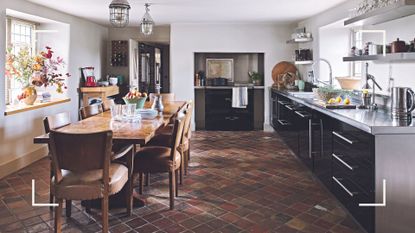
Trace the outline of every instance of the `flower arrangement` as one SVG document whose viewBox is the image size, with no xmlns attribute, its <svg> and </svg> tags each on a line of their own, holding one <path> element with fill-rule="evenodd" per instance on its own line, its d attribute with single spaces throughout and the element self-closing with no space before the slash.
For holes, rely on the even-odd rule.
<svg viewBox="0 0 415 233">
<path fill-rule="evenodd" d="M 33 58 L 30 54 L 29 48 L 23 48 L 16 54 L 12 54 L 12 48 L 7 48 L 6 55 L 5 74 L 7 78 L 14 79 L 20 83 L 24 87 L 29 85 L 29 81 L 33 73 L 32 66 L 33 62 Z"/>
<path fill-rule="evenodd" d="M 33 85 L 38 87 L 42 86 L 46 87 L 56 85 L 56 93 L 63 93 L 63 89 L 67 89 L 65 82 L 66 78 L 70 77 L 70 73 L 63 74 L 59 71 L 64 67 L 65 63 L 61 57 L 52 58 L 54 52 L 51 47 L 46 47 L 46 50 L 42 51 L 38 54 L 34 56 L 31 56 L 28 48 L 23 48 L 14 56 L 10 47 L 7 51 L 6 66 L 6 77 L 14 79 L 21 83 L 24 86 Z"/>
<path fill-rule="evenodd" d="M 52 59 L 54 51 L 49 47 L 46 47 L 46 51 L 41 51 L 40 54 L 34 57 L 34 63 L 32 64 L 32 68 L 34 72 L 32 79 L 32 84 L 36 86 L 42 86 L 46 87 L 56 85 L 57 89 L 56 90 L 57 93 L 63 93 L 63 88 L 67 89 L 65 82 L 66 78 L 70 77 L 69 73 L 64 74 L 60 73 L 60 69 L 62 69 L 65 64 L 62 58 L 58 56 L 56 59 Z"/>
</svg>

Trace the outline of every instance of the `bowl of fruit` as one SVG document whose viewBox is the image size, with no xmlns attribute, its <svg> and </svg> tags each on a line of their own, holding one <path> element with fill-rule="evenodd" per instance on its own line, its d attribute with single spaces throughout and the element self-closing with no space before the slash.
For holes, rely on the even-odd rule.
<svg viewBox="0 0 415 233">
<path fill-rule="evenodd" d="M 136 108 L 139 109 L 145 108 L 144 107 L 144 105 L 147 98 L 147 93 L 143 92 L 139 92 L 139 91 L 135 89 L 136 90 L 132 90 L 129 92 L 127 94 L 123 99 L 126 104 L 136 104 Z"/>
</svg>

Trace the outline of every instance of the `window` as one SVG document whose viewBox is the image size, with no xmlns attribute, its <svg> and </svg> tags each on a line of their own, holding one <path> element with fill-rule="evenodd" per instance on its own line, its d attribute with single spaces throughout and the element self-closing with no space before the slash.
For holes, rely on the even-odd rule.
<svg viewBox="0 0 415 233">
<path fill-rule="evenodd" d="M 6 42 L 7 48 L 12 48 L 12 53 L 16 54 L 23 48 L 28 48 L 31 54 L 36 54 L 36 36 L 35 32 L 36 24 L 31 22 L 26 21 L 14 18 L 7 18 L 6 35 Z M 14 80 L 6 79 L 5 82 L 6 104 L 12 104 L 12 101 L 15 100 L 17 95 L 20 94 L 22 87 L 20 83 Z"/>
<path fill-rule="evenodd" d="M 362 33 L 358 31 L 360 30 L 351 29 L 350 33 L 351 37 L 351 47 L 355 47 L 357 50 L 362 49 L 363 49 L 363 44 Z M 355 61 L 350 63 L 351 67 L 350 68 L 351 74 L 349 75 L 356 77 L 361 77 L 362 75 L 362 62 Z"/>
</svg>

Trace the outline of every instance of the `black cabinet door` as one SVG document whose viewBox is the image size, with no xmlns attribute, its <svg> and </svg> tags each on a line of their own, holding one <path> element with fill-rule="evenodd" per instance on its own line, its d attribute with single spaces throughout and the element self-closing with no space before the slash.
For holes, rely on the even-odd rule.
<svg viewBox="0 0 415 233">
<path fill-rule="evenodd" d="M 298 133 L 298 146 L 297 155 L 305 164 L 305 165 L 311 169 L 313 169 L 312 145 L 313 144 L 312 139 L 310 133 L 312 129 L 312 114 L 310 111 L 306 110 L 297 110 L 299 111 L 295 111 L 296 117 L 296 119 L 295 123 L 297 127 Z"/>
<path fill-rule="evenodd" d="M 315 113 L 315 117 L 318 122 L 318 135 L 315 133 L 313 134 L 315 139 L 319 142 L 314 146 L 318 147 L 319 153 L 315 153 L 314 162 L 314 171 L 318 178 L 326 185 L 330 185 L 331 181 L 331 163 L 332 135 L 333 123 L 332 118 L 320 113 Z"/>
</svg>

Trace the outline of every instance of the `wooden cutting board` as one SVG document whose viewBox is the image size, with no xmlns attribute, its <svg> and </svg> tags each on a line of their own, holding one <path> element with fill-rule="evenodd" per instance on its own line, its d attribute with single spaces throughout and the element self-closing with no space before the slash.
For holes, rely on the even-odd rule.
<svg viewBox="0 0 415 233">
<path fill-rule="evenodd" d="M 287 73 L 291 73 L 296 74 L 297 70 L 296 66 L 290 62 L 286 61 L 283 61 L 275 65 L 272 71 L 272 77 L 275 86 L 278 86 L 280 76 Z"/>
</svg>

